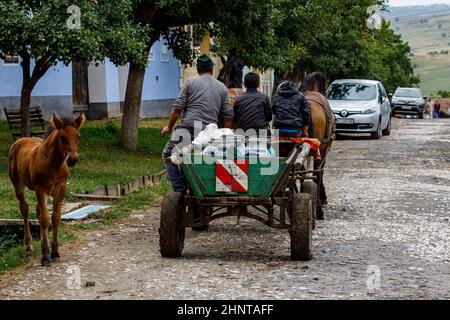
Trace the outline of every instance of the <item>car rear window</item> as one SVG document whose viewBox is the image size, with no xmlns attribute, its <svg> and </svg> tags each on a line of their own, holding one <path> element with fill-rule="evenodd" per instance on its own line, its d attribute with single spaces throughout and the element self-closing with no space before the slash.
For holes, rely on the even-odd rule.
<svg viewBox="0 0 450 320">
<path fill-rule="evenodd" d="M 337 84 L 332 84 L 328 91 L 328 99 L 333 100 L 360 100 L 365 101 L 372 100 L 376 99 L 377 95 L 377 89 L 376 85 L 372 85 L 360 83 L 341 83 Z"/>
</svg>

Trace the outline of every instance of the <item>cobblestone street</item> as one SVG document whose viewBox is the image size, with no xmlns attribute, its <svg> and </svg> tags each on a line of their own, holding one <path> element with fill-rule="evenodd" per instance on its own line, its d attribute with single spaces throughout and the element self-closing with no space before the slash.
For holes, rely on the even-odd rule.
<svg viewBox="0 0 450 320">
<path fill-rule="evenodd" d="M 120 223 L 103 229 L 78 232 L 79 240 L 65 244 L 61 249 L 61 261 L 48 268 L 41 267 L 39 259 L 33 260 L 27 265 L 5 274 L 0 279 L 0 299 L 268 299 L 450 299 L 450 125 L 449 121 L 394 119 L 392 135 L 378 140 L 370 140 L 365 137 L 343 137 L 335 142 L 328 161 L 325 177 L 330 202 L 325 208 L 325 221 L 318 221 L 313 237 L 313 259 L 307 263 L 290 261 L 290 245 L 288 232 L 270 229 L 253 221 L 242 219 L 240 225 L 236 225 L 236 219 L 214 221 L 207 233 L 187 232 L 183 257 L 175 260 L 161 258 L 159 251 L 159 208 L 155 206 L 144 212 L 136 212 Z M 81 287 L 77 288 L 77 272 L 81 276 Z"/>
</svg>

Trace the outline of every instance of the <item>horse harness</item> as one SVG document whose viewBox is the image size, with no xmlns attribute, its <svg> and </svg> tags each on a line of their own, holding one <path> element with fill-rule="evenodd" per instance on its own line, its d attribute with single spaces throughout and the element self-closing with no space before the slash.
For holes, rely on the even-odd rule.
<svg viewBox="0 0 450 320">
<path fill-rule="evenodd" d="M 321 102 L 315 99 L 309 98 L 306 97 L 307 101 L 315 102 L 316 103 L 322 107 L 325 113 L 326 117 L 326 133 L 330 132 L 329 137 L 321 140 L 321 144 L 326 144 L 335 139 L 335 131 L 330 129 L 331 118 L 335 116 L 334 115 L 330 110 L 324 103 L 322 95 L 320 95 Z"/>
</svg>

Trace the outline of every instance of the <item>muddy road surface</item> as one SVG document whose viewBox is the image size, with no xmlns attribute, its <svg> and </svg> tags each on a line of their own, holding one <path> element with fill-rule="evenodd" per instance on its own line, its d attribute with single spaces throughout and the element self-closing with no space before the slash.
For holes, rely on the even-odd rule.
<svg viewBox="0 0 450 320">
<path fill-rule="evenodd" d="M 242 219 L 240 225 L 236 225 L 236 219 L 219 220 L 213 223 L 207 233 L 187 232 L 183 257 L 175 260 L 160 258 L 158 242 L 159 208 L 154 206 L 143 212 L 137 212 L 115 226 L 78 233 L 79 240 L 65 244 L 61 251 L 62 260 L 48 268 L 41 267 L 38 259 L 0 277 L 0 299 L 328 299 L 450 299 L 450 121 L 394 119 L 392 136 L 374 140 L 358 137 L 346 138 L 336 141 L 330 156 L 325 177 L 329 195 L 329 203 L 325 210 L 326 220 L 318 222 L 313 238 L 313 260 L 306 262 L 294 262 L 289 259 L 289 237 L 287 231 L 273 230 L 255 222 Z"/>
</svg>

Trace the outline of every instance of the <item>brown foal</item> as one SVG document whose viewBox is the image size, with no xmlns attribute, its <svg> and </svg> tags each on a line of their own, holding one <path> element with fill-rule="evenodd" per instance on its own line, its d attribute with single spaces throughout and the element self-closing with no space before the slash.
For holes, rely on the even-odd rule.
<svg viewBox="0 0 450 320">
<path fill-rule="evenodd" d="M 29 226 L 29 207 L 24 196 L 25 186 L 36 193 L 37 201 L 36 211 L 39 220 L 41 233 L 42 265 L 46 266 L 50 265 L 50 256 L 53 261 L 57 261 L 59 257 L 58 246 L 58 229 L 61 219 L 61 210 L 66 191 L 66 187 L 69 170 L 69 166 L 74 166 L 78 159 L 77 148 L 80 137 L 79 129 L 84 121 L 82 113 L 75 119 L 62 119 L 53 114 L 52 121 L 52 129 L 44 140 L 37 138 L 21 138 L 12 145 L 9 151 L 9 176 L 14 186 L 17 199 L 20 203 L 20 210 L 24 220 L 24 240 L 27 254 L 33 254 L 32 239 Z M 53 232 L 51 257 L 49 254 L 48 237 L 48 231 L 50 224 L 50 217 L 47 207 L 48 196 L 53 196 L 53 213 L 51 217 Z"/>
</svg>

